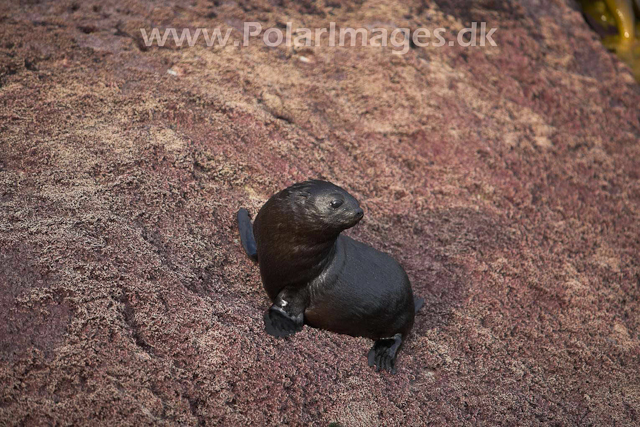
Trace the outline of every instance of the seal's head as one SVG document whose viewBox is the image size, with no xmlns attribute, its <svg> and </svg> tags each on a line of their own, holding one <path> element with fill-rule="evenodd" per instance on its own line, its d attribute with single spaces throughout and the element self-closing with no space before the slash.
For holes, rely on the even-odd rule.
<svg viewBox="0 0 640 427">
<path fill-rule="evenodd" d="M 357 200 L 345 190 L 327 181 L 311 180 L 295 184 L 282 191 L 278 196 L 286 199 L 291 210 L 291 224 L 293 228 L 305 230 L 312 233 L 319 232 L 329 234 L 336 234 L 357 224 L 363 217 L 364 213 Z"/>
</svg>

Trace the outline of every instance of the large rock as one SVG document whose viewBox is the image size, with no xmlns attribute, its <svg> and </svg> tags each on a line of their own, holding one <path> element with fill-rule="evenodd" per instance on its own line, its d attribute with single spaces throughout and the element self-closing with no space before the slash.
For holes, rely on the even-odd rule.
<svg viewBox="0 0 640 427">
<path fill-rule="evenodd" d="M 346 2 L 87 1 L 3 2 L 0 14 L 0 424 L 182 425 L 299 424 L 385 425 L 462 424 L 637 425 L 640 408 L 639 356 L 640 237 L 640 92 L 628 69 L 603 48 L 573 5 L 559 0 L 526 1 Z M 365 363 L 370 341 L 307 328 L 291 339 L 275 340 L 263 332 L 262 313 L 269 305 L 256 268 L 240 248 L 233 215 L 240 206 L 254 212 L 275 191 L 308 177 L 323 177 L 345 187 L 363 202 L 366 220 L 348 233 L 400 259 L 426 305 L 400 357 L 398 375 L 375 373 Z M 403 56 L 389 48 L 267 47 L 257 39 L 247 46 L 145 47 L 139 28 L 233 28 L 232 40 L 241 40 L 242 22 L 259 21 L 264 29 L 292 23 L 310 28 L 337 27 L 444 27 L 454 32 L 477 20 L 499 28 L 494 37 L 499 47 L 413 47 Z"/>
</svg>

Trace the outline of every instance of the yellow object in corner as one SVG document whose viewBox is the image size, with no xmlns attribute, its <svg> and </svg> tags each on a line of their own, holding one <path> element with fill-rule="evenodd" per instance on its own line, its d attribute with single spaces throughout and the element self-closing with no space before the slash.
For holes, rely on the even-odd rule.
<svg viewBox="0 0 640 427">
<path fill-rule="evenodd" d="M 634 8 L 633 0 L 580 0 L 583 11 L 591 20 L 590 22 L 597 27 L 597 30 L 603 37 L 602 43 L 609 49 L 615 52 L 620 59 L 631 67 L 633 74 L 637 81 L 640 81 L 640 41 L 635 36 L 640 33 L 640 26 L 636 22 L 636 12 Z M 617 30 L 617 34 L 610 34 L 616 32 Z"/>
<path fill-rule="evenodd" d="M 622 41 L 633 41 L 635 38 L 635 18 L 633 9 L 632 0 L 605 0 L 606 4 L 613 15 L 617 25 L 621 40 Z"/>
</svg>

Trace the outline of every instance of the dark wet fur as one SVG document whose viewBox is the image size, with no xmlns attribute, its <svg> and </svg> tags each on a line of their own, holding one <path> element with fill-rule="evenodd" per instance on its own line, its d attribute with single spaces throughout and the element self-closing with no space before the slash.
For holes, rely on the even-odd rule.
<svg viewBox="0 0 640 427">
<path fill-rule="evenodd" d="M 339 333 L 370 338 L 376 340 L 368 356 L 369 364 L 394 373 L 397 354 L 413 325 L 415 314 L 425 302 L 422 298 L 414 298 L 409 280 L 403 268 L 391 256 L 339 233 L 357 224 L 364 214 L 356 199 L 340 187 L 326 181 L 306 181 L 292 186 L 271 197 L 259 211 L 252 228 L 248 211 L 241 209 L 238 213 L 238 223 L 243 248 L 250 258 L 258 260 L 264 287 L 273 304 L 264 316 L 267 333 L 277 337 L 290 336 L 300 331 L 304 324 Z"/>
</svg>

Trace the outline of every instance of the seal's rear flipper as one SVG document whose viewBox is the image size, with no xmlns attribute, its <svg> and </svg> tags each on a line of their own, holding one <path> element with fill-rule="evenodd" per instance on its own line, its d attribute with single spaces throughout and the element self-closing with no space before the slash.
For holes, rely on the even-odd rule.
<svg viewBox="0 0 640 427">
<path fill-rule="evenodd" d="M 368 353 L 368 362 L 369 366 L 376 365 L 376 371 L 387 369 L 391 374 L 396 372 L 395 364 L 398 351 L 402 343 L 402 336 L 399 332 L 392 337 L 380 339 L 375 341 L 374 345 Z"/>
<path fill-rule="evenodd" d="M 416 313 L 421 309 L 424 304 L 425 301 L 424 298 L 419 297 L 415 296 L 414 299 L 414 305 L 415 313 Z"/>
<path fill-rule="evenodd" d="M 249 257 L 254 261 L 258 262 L 257 248 L 253 232 L 252 222 L 249 216 L 249 213 L 245 208 L 240 208 L 237 214 L 237 219 L 241 241 L 242 246 Z"/>
</svg>

